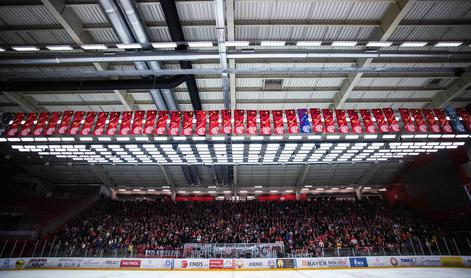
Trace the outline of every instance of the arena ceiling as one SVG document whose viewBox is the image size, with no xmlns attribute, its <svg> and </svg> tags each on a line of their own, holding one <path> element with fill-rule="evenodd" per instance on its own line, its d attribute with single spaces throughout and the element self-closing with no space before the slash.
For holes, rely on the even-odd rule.
<svg viewBox="0 0 471 278">
<path fill-rule="evenodd" d="M 213 46 L 189 47 L 185 55 L 190 56 L 197 88 L 197 98 L 184 82 L 165 96 L 167 107 L 159 106 L 149 89 L 122 90 L 98 87 L 94 90 L 67 89 L 50 91 L 32 90 L 10 91 L 5 89 L 5 83 L 35 79 L 54 82 L 58 79 L 140 79 L 143 72 L 167 76 L 177 73 L 190 73 L 181 63 L 173 48 L 153 49 L 150 44 L 176 41 L 168 24 L 162 4 L 169 1 L 135 0 L 134 20 L 144 28 L 147 38 L 142 45 L 160 53 L 159 69 L 151 67 L 138 72 L 136 63 L 113 60 L 98 60 L 108 53 L 129 55 L 135 52 L 116 47 L 120 43 L 144 42 L 135 36 L 133 40 L 125 41 L 113 15 L 104 7 L 108 1 L 76 0 L 2 0 L 0 4 L 0 48 L 0 80 L 4 86 L 0 99 L 0 110 L 5 112 L 32 111 L 111 111 L 169 109 L 173 98 L 177 110 L 194 110 L 200 105 L 203 110 L 238 109 L 293 109 L 309 107 L 354 109 L 367 108 L 435 108 L 448 106 L 463 107 L 471 101 L 471 77 L 468 70 L 471 64 L 471 1 L 401 0 L 203 0 L 175 1 L 184 39 L 178 43 L 211 42 Z M 388 184 L 406 164 L 395 162 L 378 166 L 374 164 L 276 165 L 240 165 L 220 170 L 210 166 L 198 166 L 199 185 L 279 186 L 296 187 L 312 184 L 319 186 L 335 186 L 355 184 Z M 55 183 L 106 183 L 113 186 L 173 185 L 183 187 L 190 185 L 179 166 L 137 166 L 49 165 L 26 163 L 21 167 L 29 173 Z M 90 62 L 60 62 L 52 64 L 40 64 L 39 59 L 71 58 L 91 58 Z M 84 50 L 82 45 L 104 44 L 107 52 Z M 39 51 L 21 53 L 11 48 L 17 46 L 36 46 Z M 426 42 L 423 47 L 400 47 L 403 42 Z M 332 46 L 332 41 L 358 42 L 355 46 Z M 393 42 L 391 46 L 380 47 L 368 46 L 368 42 Z M 438 42 L 461 42 L 456 47 L 436 47 Z M 69 46 L 74 50 L 56 51 L 46 48 L 59 45 Z M 266 41 L 285 42 L 277 46 L 266 46 Z M 306 51 L 330 55 L 303 56 Z M 21 59 L 26 56 L 37 62 L 29 64 Z M 242 42 L 235 47 L 224 42 Z M 1 59 L 10 59 L 16 62 L 2 63 Z M 230 173 L 229 178 L 221 177 L 222 173 Z M 392 54 L 388 56 L 377 55 L 386 52 Z"/>
</svg>

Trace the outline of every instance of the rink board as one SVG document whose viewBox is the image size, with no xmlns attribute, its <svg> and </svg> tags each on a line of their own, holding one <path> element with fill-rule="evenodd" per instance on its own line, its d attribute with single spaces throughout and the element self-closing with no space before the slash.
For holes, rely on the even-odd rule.
<svg viewBox="0 0 471 278">
<path fill-rule="evenodd" d="M 10 258 L 0 259 L 0 269 L 5 270 L 38 269 L 97 269 L 120 270 L 228 270 L 264 270 L 303 269 L 307 270 L 311 269 L 386 268 L 417 267 L 471 267 L 471 256 L 378 256 L 374 257 L 343 257 L 289 258 L 267 259 L 263 258 L 259 259 L 180 259 L 132 258 L 80 258 L 72 257 L 64 258 L 60 257 L 54 258 L 45 258 L 41 257 L 27 258 Z"/>
</svg>

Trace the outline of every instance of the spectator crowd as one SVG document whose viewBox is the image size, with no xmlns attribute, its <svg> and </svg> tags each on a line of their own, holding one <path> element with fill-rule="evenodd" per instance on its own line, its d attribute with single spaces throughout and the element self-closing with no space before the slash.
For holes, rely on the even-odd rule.
<svg viewBox="0 0 471 278">
<path fill-rule="evenodd" d="M 401 208 L 391 208 L 385 200 L 377 199 L 357 201 L 326 199 L 318 199 L 310 201 L 261 202 L 258 201 L 238 202 L 215 201 L 211 202 L 179 202 L 121 201 L 103 200 L 98 202 L 91 208 L 65 225 L 55 236 L 55 240 L 69 248 L 98 250 L 123 249 L 141 253 L 145 250 L 174 249 L 181 249 L 185 243 L 266 243 L 283 242 L 287 251 L 295 253 L 316 253 L 318 249 L 395 247 L 407 245 L 412 240 L 426 243 L 440 235 L 439 229 L 427 223 L 411 211 Z"/>
</svg>

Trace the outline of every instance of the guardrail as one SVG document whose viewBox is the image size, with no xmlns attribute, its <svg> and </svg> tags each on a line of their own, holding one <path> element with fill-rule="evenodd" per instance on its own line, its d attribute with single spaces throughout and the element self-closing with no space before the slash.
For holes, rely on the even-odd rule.
<svg viewBox="0 0 471 278">
<path fill-rule="evenodd" d="M 400 246 L 380 247 L 321 248 L 313 246 L 302 250 L 294 250 L 286 246 L 282 248 L 271 248 L 269 253 L 259 251 L 270 245 L 279 247 L 281 243 L 265 244 L 212 244 L 218 248 L 188 249 L 150 249 L 128 245 L 116 245 L 112 247 L 101 247 L 99 243 L 94 246 L 83 245 L 79 247 L 67 245 L 57 239 L 32 241 L 12 240 L 0 241 L 0 258 L 45 257 L 92 257 L 97 258 L 101 257 L 112 258 L 278 258 L 283 257 L 294 258 L 317 257 L 354 257 L 377 256 L 428 256 L 471 256 L 471 240 L 465 237 L 459 238 L 445 238 L 423 241 L 416 239 L 411 239 Z M 224 252 L 223 246 L 227 246 L 229 252 Z M 251 247 L 261 245 L 255 249 Z M 244 247 L 248 251 L 241 251 Z M 238 252 L 233 252 L 236 248 Z"/>
</svg>

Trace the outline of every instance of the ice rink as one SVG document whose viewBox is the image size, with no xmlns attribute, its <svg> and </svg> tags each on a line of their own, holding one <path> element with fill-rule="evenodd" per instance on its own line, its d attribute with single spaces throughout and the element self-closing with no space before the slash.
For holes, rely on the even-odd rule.
<svg viewBox="0 0 471 278">
<path fill-rule="evenodd" d="M 51 277 L 70 278 L 77 278 L 81 277 L 94 278 L 106 278 L 110 277 L 131 278 L 145 278 L 149 277 L 158 278 L 162 277 L 169 278 L 183 277 L 202 278 L 220 278 L 239 277 L 243 278 L 280 277 L 298 278 L 313 277 L 379 277 L 383 278 L 394 277 L 405 277 L 409 278 L 414 277 L 441 277 L 471 277 L 471 269 L 459 268 L 399 268 L 393 269 L 390 268 L 386 269 L 350 269 L 328 270 L 298 270 L 276 271 L 144 271 L 134 270 L 130 271 L 112 270 L 37 270 L 3 271 L 0 272 L 0 277 L 17 278 L 47 278 Z"/>
</svg>

